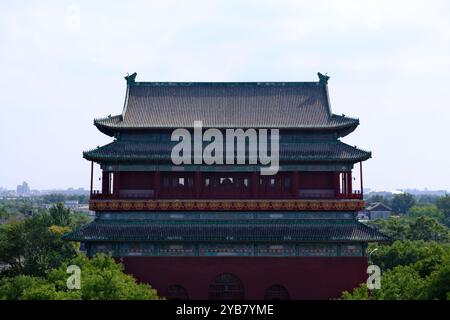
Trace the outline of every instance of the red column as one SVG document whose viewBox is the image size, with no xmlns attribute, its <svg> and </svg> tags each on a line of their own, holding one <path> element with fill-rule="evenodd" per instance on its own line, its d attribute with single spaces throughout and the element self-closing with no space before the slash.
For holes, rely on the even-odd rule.
<svg viewBox="0 0 450 320">
<path fill-rule="evenodd" d="M 256 198 L 258 197 L 259 185 L 259 176 L 258 172 L 253 172 L 252 175 L 252 191 L 254 198 Z"/>
<path fill-rule="evenodd" d="M 160 189 L 160 179 L 161 181 L 160 175 L 160 171 L 156 171 L 154 174 L 154 197 L 157 198 L 159 197 Z"/>
<path fill-rule="evenodd" d="M 200 171 L 196 171 L 195 173 L 194 182 L 195 194 L 196 198 L 199 198 L 201 194 L 202 180 L 202 176 Z"/>
<path fill-rule="evenodd" d="M 294 171 L 295 172 L 292 172 L 293 190 L 293 194 L 295 198 L 298 198 L 299 182 L 299 173 L 298 171 Z"/>
<path fill-rule="evenodd" d="M 110 173 L 107 171 L 103 171 L 102 174 L 102 194 L 106 195 L 109 194 L 110 184 Z"/>
</svg>

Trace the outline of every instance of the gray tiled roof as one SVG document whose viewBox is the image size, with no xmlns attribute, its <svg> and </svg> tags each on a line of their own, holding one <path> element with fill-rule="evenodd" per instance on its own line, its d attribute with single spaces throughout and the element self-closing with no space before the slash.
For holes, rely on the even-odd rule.
<svg viewBox="0 0 450 320">
<path fill-rule="evenodd" d="M 203 122 L 204 127 L 224 128 L 228 127 L 237 128 L 249 128 L 254 127 L 263 128 L 328 129 L 332 130 L 345 129 L 354 130 L 359 123 L 357 119 L 332 114 L 329 106 L 327 88 L 325 84 L 318 82 L 234 83 L 165 83 L 137 82 L 130 84 L 126 103 L 123 114 L 94 121 L 95 125 L 102 131 L 108 134 L 120 129 L 169 128 L 192 127 L 194 122 L 198 120 Z"/>
<path fill-rule="evenodd" d="M 207 241 L 233 242 L 238 241 L 270 241 L 293 242 L 324 241 L 329 242 L 362 241 L 385 241 L 389 239 L 376 230 L 356 221 L 330 220 L 296 220 L 290 221 L 282 220 L 258 221 L 224 221 L 220 222 L 208 220 L 184 221 L 159 221 L 155 222 L 141 221 L 123 221 L 93 222 L 65 236 L 66 240 L 83 241 Z"/>
<path fill-rule="evenodd" d="M 290 143 L 280 143 L 280 147 L 279 154 L 281 162 L 308 162 L 312 161 L 337 162 L 351 162 L 353 163 L 366 160 L 371 157 L 371 153 L 348 145 L 342 142 L 335 140 L 336 141 L 318 142 Z M 122 141 L 118 140 L 106 145 L 90 151 L 84 152 L 83 156 L 88 160 L 95 161 L 130 161 L 167 162 L 171 161 L 170 155 L 173 146 L 176 142 L 163 143 L 139 141 Z"/>
</svg>

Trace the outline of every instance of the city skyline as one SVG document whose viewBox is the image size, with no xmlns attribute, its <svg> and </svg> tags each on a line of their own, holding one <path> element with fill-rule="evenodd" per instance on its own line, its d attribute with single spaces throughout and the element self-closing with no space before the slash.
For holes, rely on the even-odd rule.
<svg viewBox="0 0 450 320">
<path fill-rule="evenodd" d="M 0 168 L 0 186 L 14 190 L 24 179 L 35 189 L 67 188 L 74 185 L 89 189 L 90 163 L 82 158 L 82 152 L 113 141 L 93 127 L 92 119 L 121 113 L 125 96 L 125 75 L 137 71 L 139 81 L 317 81 L 316 72 L 328 73 L 331 107 L 334 112 L 360 118 L 361 126 L 350 136 L 342 141 L 372 151 L 372 158 L 364 163 L 364 185 L 377 190 L 413 189 L 450 190 L 449 150 L 444 145 L 449 136 L 447 120 L 450 116 L 448 84 L 450 80 L 450 22 L 447 17 L 450 6 L 444 1 L 433 1 L 434 6 L 416 1 L 400 2 L 376 1 L 368 7 L 352 1 L 305 3 L 295 1 L 249 2 L 245 4 L 235 1 L 198 1 L 196 6 L 178 1 L 145 3 L 136 1 L 134 7 L 106 2 L 91 3 L 84 1 L 43 1 L 38 4 L 0 3 L 0 41 L 7 50 L 0 51 L 0 65 L 2 69 L 0 104 Z"/>
</svg>

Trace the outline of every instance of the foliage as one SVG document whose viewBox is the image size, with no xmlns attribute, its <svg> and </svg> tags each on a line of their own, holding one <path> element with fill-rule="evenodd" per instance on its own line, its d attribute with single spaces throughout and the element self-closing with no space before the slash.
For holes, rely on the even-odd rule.
<svg viewBox="0 0 450 320">
<path fill-rule="evenodd" d="M 409 225 L 405 219 L 393 217 L 388 218 L 390 219 L 380 219 L 369 221 L 366 223 L 376 228 L 381 232 L 393 240 L 406 240 L 409 230 Z"/>
<path fill-rule="evenodd" d="M 433 272 L 428 279 L 428 286 L 424 296 L 427 299 L 437 299 L 446 300 L 444 299 L 450 300 L 450 259 L 447 259 L 442 265 L 441 267 Z"/>
<path fill-rule="evenodd" d="M 87 259 L 84 255 L 79 255 L 55 269 L 51 270 L 46 278 L 25 276 L 22 275 L 11 278 L 5 278 L 0 281 L 0 299 L 27 299 L 50 300 L 72 299 L 95 300 L 117 300 L 122 299 L 143 300 L 158 299 L 156 291 L 146 284 L 140 284 L 136 283 L 135 279 L 123 272 L 123 265 L 115 262 L 112 257 L 103 254 L 99 254 L 91 259 Z M 81 271 L 81 286 L 80 290 L 69 290 L 66 283 L 69 276 L 66 271 L 68 265 L 76 265 L 80 267 Z"/>
<path fill-rule="evenodd" d="M 404 193 L 400 194 L 395 194 L 391 202 L 391 206 L 393 211 L 397 213 L 406 213 L 408 209 L 415 205 L 416 201 L 415 197 L 411 194 L 407 193 Z"/>
<path fill-rule="evenodd" d="M 439 223 L 435 219 L 425 216 L 421 216 L 417 218 L 413 218 L 408 216 L 404 216 L 399 218 L 395 217 L 392 217 L 388 219 L 380 219 L 367 222 L 370 225 L 376 228 L 381 232 L 388 236 L 393 240 L 431 240 L 443 242 L 447 242 L 450 241 L 450 229 Z"/>
<path fill-rule="evenodd" d="M 446 242 L 450 241 L 450 232 L 448 228 L 438 223 L 435 219 L 424 216 L 422 216 L 410 222 L 410 226 L 408 236 L 409 239 L 414 240 L 419 240 L 417 239 L 436 241 Z"/>
<path fill-rule="evenodd" d="M 88 217 L 84 214 L 74 213 L 59 203 L 48 210 L 42 210 L 22 221 L 18 221 L 0 226 L 0 263 L 5 265 L 0 283 L 0 299 L 26 299 L 49 300 L 76 299 L 157 299 L 157 294 L 149 285 L 136 283 L 135 279 L 123 272 L 123 264 L 117 264 L 111 256 L 99 255 L 90 260 L 78 252 L 75 244 L 62 239 L 62 235 L 79 225 L 87 221 Z M 66 281 L 70 275 L 67 271 L 67 266 L 72 264 L 81 267 L 81 290 L 68 290 Z"/>
<path fill-rule="evenodd" d="M 366 284 L 364 283 L 358 287 L 354 289 L 351 293 L 347 291 L 344 291 L 342 295 L 342 299 L 345 300 L 368 300 L 369 298 L 369 291 Z"/>
<path fill-rule="evenodd" d="M 390 245 L 379 246 L 377 250 L 372 253 L 371 258 L 371 263 L 379 266 L 382 270 L 380 290 L 374 290 L 369 294 L 366 284 L 362 284 L 351 293 L 347 292 L 343 293 L 342 298 L 347 300 L 356 299 L 372 299 L 376 300 L 393 299 L 445 299 L 450 296 L 450 243 L 439 243 L 431 241 L 410 241 L 397 241 Z"/>
<path fill-rule="evenodd" d="M 399 241 L 393 244 L 392 248 L 381 248 L 373 253 L 379 257 L 374 257 L 375 265 L 378 258 L 380 265 L 384 265 L 384 270 L 381 276 L 381 289 L 377 290 L 373 290 L 369 293 L 366 284 L 362 284 L 358 287 L 354 289 L 352 293 L 344 292 L 341 298 L 347 300 L 365 300 L 369 299 L 378 300 L 406 300 L 429 299 L 447 299 L 450 295 L 450 248 L 448 244 L 444 244 L 421 242 L 403 242 Z M 420 249 L 415 249 L 416 245 Z"/>
<path fill-rule="evenodd" d="M 77 201 L 82 204 L 87 204 L 89 201 L 89 195 L 75 195 L 55 194 L 50 194 L 42 196 L 42 201 L 45 203 L 58 203 L 68 201 Z"/>
<path fill-rule="evenodd" d="M 52 226 L 51 221 L 47 215 L 37 215 L 22 221 L 16 222 L 0 227 L 0 262 L 8 266 L 3 272 L 9 275 L 29 275 L 40 276 L 44 275 L 52 268 L 58 267 L 63 260 L 76 256 L 76 249 L 73 243 L 62 240 L 61 235 L 61 231 Z"/>
<path fill-rule="evenodd" d="M 51 208 L 49 211 L 42 211 L 22 221 L 17 221 L 0 227 L 0 263 L 5 264 L 6 268 L 1 272 L 10 276 L 19 275 L 23 275 L 42 276 L 47 274 L 50 269 L 58 267 L 64 260 L 72 258 L 76 255 L 76 247 L 74 243 L 68 242 L 62 239 L 62 235 L 77 226 L 87 221 L 87 216 L 79 213 L 75 214 L 60 203 Z"/>
<path fill-rule="evenodd" d="M 450 227 L 450 195 L 446 195 L 437 199 L 436 204 L 437 208 L 443 212 L 445 217 L 445 224 Z"/>
<path fill-rule="evenodd" d="M 410 217 L 415 218 L 423 216 L 433 218 L 441 223 L 445 221 L 445 214 L 434 205 L 428 205 L 420 206 L 416 205 L 412 207 L 407 211 L 407 215 Z"/>
<path fill-rule="evenodd" d="M 422 194 L 424 195 L 416 196 L 417 204 L 422 205 L 435 205 L 437 200 L 439 197 L 439 196 L 427 194 Z"/>
<path fill-rule="evenodd" d="M 69 209 L 64 207 L 63 203 L 60 202 L 50 208 L 49 212 L 51 219 L 51 223 L 55 225 L 62 226 L 69 226 L 71 221 L 70 222 L 70 218 L 71 210 Z"/>
<path fill-rule="evenodd" d="M 427 206 L 416 206 L 408 209 L 408 215 L 397 218 L 367 222 L 395 240 L 391 245 L 380 245 L 373 251 L 375 244 L 369 244 L 370 263 L 379 266 L 382 270 L 380 290 L 368 291 L 366 284 L 362 284 L 351 293 L 343 292 L 342 299 L 372 299 L 376 300 L 393 299 L 450 299 L 450 231 L 446 226 L 441 224 L 432 217 L 442 218 L 442 203 L 441 207 Z"/>
<path fill-rule="evenodd" d="M 450 256 L 450 244 L 440 244 L 436 242 L 418 240 L 418 241 L 408 241 L 396 241 L 391 245 L 385 245 L 379 246 L 377 251 L 374 251 L 371 255 L 371 263 L 379 266 L 383 270 L 392 269 L 397 266 L 402 266 L 413 265 L 415 269 L 419 272 L 421 276 L 427 276 L 432 272 Z"/>
</svg>

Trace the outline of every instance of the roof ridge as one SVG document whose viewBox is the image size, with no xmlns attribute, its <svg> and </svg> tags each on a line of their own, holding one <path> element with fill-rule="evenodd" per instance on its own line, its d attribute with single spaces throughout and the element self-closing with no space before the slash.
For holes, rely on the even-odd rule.
<svg viewBox="0 0 450 320">
<path fill-rule="evenodd" d="M 229 81 L 216 81 L 206 82 L 202 81 L 196 82 L 188 82 L 168 81 L 164 82 L 154 81 L 145 82 L 147 81 L 142 81 L 140 82 L 136 82 L 130 83 L 130 86 L 156 86 L 154 87 L 163 86 L 182 86 L 186 87 L 201 86 L 231 86 L 229 87 L 238 86 L 324 86 L 324 84 L 320 82 L 316 81 L 258 81 L 241 81 L 237 82 Z"/>
</svg>

